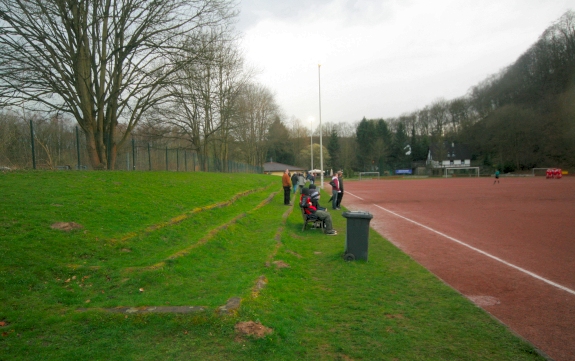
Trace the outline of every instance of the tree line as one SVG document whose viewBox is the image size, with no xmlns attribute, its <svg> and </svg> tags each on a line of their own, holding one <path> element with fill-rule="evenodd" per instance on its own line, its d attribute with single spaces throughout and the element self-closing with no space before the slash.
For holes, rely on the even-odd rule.
<svg viewBox="0 0 575 361">
<path fill-rule="evenodd" d="M 465 144 L 472 153 L 474 164 L 509 172 L 537 167 L 552 167 L 575 168 L 575 71 L 575 12 L 568 11 L 542 33 L 535 43 L 512 64 L 472 87 L 467 95 L 451 100 L 439 99 L 421 109 L 408 113 L 396 118 L 363 120 L 357 125 L 356 136 L 359 153 L 356 165 L 358 169 L 367 169 L 375 163 L 381 169 L 390 169 L 404 167 L 425 161 L 430 144 L 441 144 L 445 141 Z M 412 152 L 407 156 L 408 149 L 404 149 L 408 144 Z"/>
<path fill-rule="evenodd" d="M 276 102 L 273 91 L 252 80 L 254 72 L 245 66 L 233 24 L 237 12 L 231 0 L 129 0 L 120 4 L 106 1 L 0 0 L 0 139 L 0 162 L 10 163 L 25 146 L 27 121 L 34 118 L 42 127 L 37 136 L 47 153 L 56 139 L 70 138 L 75 123 L 80 127 L 91 166 L 95 169 L 114 169 L 118 152 L 134 137 L 147 141 L 172 140 L 177 146 L 195 152 L 203 170 L 209 159 L 214 159 L 223 172 L 230 159 L 256 166 L 271 161 L 307 167 L 320 168 L 319 128 L 310 131 L 298 118 L 287 119 Z M 452 100 L 438 99 L 426 106 L 394 118 L 371 119 L 335 124 L 327 122 L 322 125 L 324 169 L 365 170 L 390 170 L 424 164 L 430 145 L 447 141 L 464 144 L 470 149 L 474 164 L 509 171 L 551 166 L 573 168 L 575 145 L 575 12 L 568 11 L 549 27 L 516 62 L 471 88 L 467 94 Z M 66 137 L 55 135 L 56 128 L 69 133 Z"/>
<path fill-rule="evenodd" d="M 511 65 L 471 88 L 468 94 L 452 100 L 439 99 L 424 107 L 395 118 L 381 119 L 364 119 L 354 124 L 354 134 L 339 132 L 339 145 L 354 142 L 355 156 L 328 153 L 334 159 L 327 164 L 331 168 L 350 168 L 356 170 L 390 170 L 424 164 L 431 144 L 442 144 L 446 141 L 464 144 L 471 150 L 473 164 L 508 172 L 536 167 L 552 167 L 575 168 L 575 68 L 575 12 L 568 11 L 549 27 L 530 48 Z M 327 125 L 322 134 L 337 134 L 337 127 Z M 302 165 L 310 163 L 302 158 Z"/>
</svg>

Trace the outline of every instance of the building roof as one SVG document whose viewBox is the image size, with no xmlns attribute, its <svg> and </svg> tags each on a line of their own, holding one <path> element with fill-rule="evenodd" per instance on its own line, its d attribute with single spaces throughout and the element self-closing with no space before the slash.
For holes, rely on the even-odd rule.
<svg viewBox="0 0 575 361">
<path fill-rule="evenodd" d="M 264 163 L 263 168 L 264 168 L 264 172 L 283 172 L 287 169 L 290 171 L 305 171 L 305 168 L 279 163 L 273 162 L 266 162 L 268 163 Z"/>
</svg>

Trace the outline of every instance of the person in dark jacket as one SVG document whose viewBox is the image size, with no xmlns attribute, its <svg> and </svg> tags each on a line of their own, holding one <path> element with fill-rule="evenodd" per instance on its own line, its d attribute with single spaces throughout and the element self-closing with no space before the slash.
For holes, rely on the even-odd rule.
<svg viewBox="0 0 575 361">
<path fill-rule="evenodd" d="M 339 209 L 340 209 L 341 200 L 342 200 L 344 193 L 343 179 L 343 175 L 342 171 L 338 171 L 337 173 L 339 184 L 339 191 L 337 200 L 336 204 L 336 208 Z"/>
<path fill-rule="evenodd" d="M 294 172 L 294 173 L 291 177 L 291 181 L 293 188 L 293 194 L 295 194 L 298 187 L 298 176 L 296 172 Z"/>
</svg>

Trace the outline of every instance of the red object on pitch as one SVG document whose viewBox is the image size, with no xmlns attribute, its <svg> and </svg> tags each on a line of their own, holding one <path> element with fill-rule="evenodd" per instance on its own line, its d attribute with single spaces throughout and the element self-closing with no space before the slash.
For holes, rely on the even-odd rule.
<svg viewBox="0 0 575 361">
<path fill-rule="evenodd" d="M 547 169 L 546 173 L 546 177 L 547 179 L 552 178 L 553 178 L 553 170 L 551 169 Z"/>
<path fill-rule="evenodd" d="M 562 169 L 556 169 L 556 177 L 557 179 L 561 179 L 562 177 Z"/>
</svg>

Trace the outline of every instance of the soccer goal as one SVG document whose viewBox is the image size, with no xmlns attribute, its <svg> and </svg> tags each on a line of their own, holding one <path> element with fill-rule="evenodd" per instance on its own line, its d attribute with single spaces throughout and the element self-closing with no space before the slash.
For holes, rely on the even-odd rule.
<svg viewBox="0 0 575 361">
<path fill-rule="evenodd" d="M 553 169 L 553 167 L 548 167 L 544 168 L 532 168 L 532 175 L 535 176 L 546 176 L 549 169 Z"/>
<path fill-rule="evenodd" d="M 455 177 L 459 176 L 478 177 L 480 176 L 480 167 L 448 167 L 444 168 L 444 177 L 449 177 L 447 176 Z"/>
<path fill-rule="evenodd" d="M 380 173 L 378 172 L 359 172 L 359 180 L 374 179 L 380 179 Z"/>
</svg>

